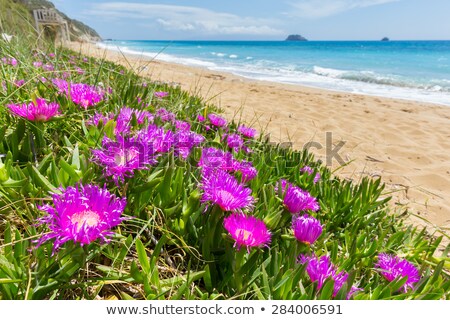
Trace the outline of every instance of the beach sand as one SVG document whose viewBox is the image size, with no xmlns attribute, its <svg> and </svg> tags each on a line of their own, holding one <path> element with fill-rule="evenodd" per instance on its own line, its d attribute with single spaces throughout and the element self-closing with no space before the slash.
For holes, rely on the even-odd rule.
<svg viewBox="0 0 450 320">
<path fill-rule="evenodd" d="M 391 206 L 395 212 L 400 213 L 407 209 L 413 214 L 407 219 L 414 224 L 427 226 L 428 230 L 438 236 L 442 229 L 450 235 L 450 204 L 447 198 L 450 194 L 450 107 L 409 101 L 331 91 L 292 85 L 246 79 L 231 74 L 158 61 L 150 61 L 148 57 L 124 55 L 115 51 L 106 51 L 92 44 L 70 43 L 69 48 L 87 55 L 108 59 L 134 69 L 138 74 L 160 81 L 177 83 L 186 91 L 201 96 L 209 102 L 223 108 L 228 119 L 241 119 L 249 125 L 270 134 L 270 140 L 276 142 L 291 142 L 294 148 L 301 149 L 309 142 L 315 142 L 309 150 L 326 164 L 327 131 L 332 134 L 331 149 L 339 146 L 341 141 L 346 141 L 338 153 L 343 160 L 350 163 L 343 167 L 333 158 L 331 167 L 339 177 L 356 181 L 364 176 L 381 177 L 386 186 L 386 193 L 392 196 Z"/>
</svg>

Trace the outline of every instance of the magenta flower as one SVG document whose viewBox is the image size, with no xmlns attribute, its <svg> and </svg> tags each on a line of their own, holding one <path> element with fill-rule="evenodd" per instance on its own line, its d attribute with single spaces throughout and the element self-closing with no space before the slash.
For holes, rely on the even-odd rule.
<svg viewBox="0 0 450 320">
<path fill-rule="evenodd" d="M 148 154 L 145 149 L 145 145 L 138 143 L 137 139 L 131 138 L 126 139 L 120 136 L 117 136 L 117 142 L 113 141 L 106 137 L 102 141 L 102 150 L 92 150 L 93 156 L 93 161 L 104 168 L 105 176 L 112 177 L 115 182 L 122 181 L 126 178 L 132 177 L 134 175 L 134 171 L 138 169 L 145 169 L 147 165 L 156 163 L 156 161 L 148 156 Z"/>
<path fill-rule="evenodd" d="M 205 139 L 203 136 L 194 132 L 182 130 L 175 133 L 174 138 L 174 144 L 175 154 L 179 154 L 185 159 L 187 159 L 193 147 L 200 145 Z"/>
<path fill-rule="evenodd" d="M 234 150 L 235 152 L 239 152 L 240 149 L 243 148 L 244 144 L 244 142 L 240 135 L 236 134 L 230 134 L 228 135 L 227 136 L 227 144 L 229 148 Z"/>
<path fill-rule="evenodd" d="M 330 278 L 334 280 L 333 296 L 334 298 L 347 280 L 348 275 L 345 271 L 338 272 L 337 268 L 332 264 L 329 256 L 323 256 L 319 258 L 314 255 L 308 256 L 301 254 L 298 258 L 298 263 L 303 264 L 307 264 L 306 270 L 310 278 L 311 282 L 317 282 L 317 287 L 319 291 L 322 288 L 325 281 Z M 352 287 L 347 296 L 347 300 L 356 292 L 362 290 L 356 287 Z"/>
<path fill-rule="evenodd" d="M 33 65 L 35 68 L 39 68 L 44 64 L 40 61 L 35 61 L 34 63 L 33 61 Z"/>
<path fill-rule="evenodd" d="M 243 135 L 244 136 L 248 138 L 254 138 L 256 135 L 256 129 L 249 127 L 247 127 L 243 125 L 242 125 L 238 127 L 237 131 Z"/>
<path fill-rule="evenodd" d="M 150 112 L 146 111 L 124 107 L 121 108 L 117 117 L 116 127 L 115 130 L 116 134 L 128 133 L 131 129 L 130 127 L 133 116 L 136 120 L 137 124 L 143 124 L 147 118 L 149 123 L 153 123 L 154 117 Z"/>
<path fill-rule="evenodd" d="M 3 64 L 14 66 L 16 66 L 18 62 L 17 61 L 15 58 L 9 58 L 3 57 L 1 60 Z"/>
<path fill-rule="evenodd" d="M 14 82 L 15 86 L 20 87 L 24 85 L 25 84 L 25 80 L 23 79 L 19 79 L 21 80 L 17 80 Z"/>
<path fill-rule="evenodd" d="M 197 117 L 197 121 L 200 122 L 204 122 L 205 120 L 205 119 L 200 113 Z"/>
<path fill-rule="evenodd" d="M 420 279 L 419 271 L 412 263 L 405 259 L 401 259 L 397 256 L 392 255 L 384 253 L 378 254 L 378 261 L 375 266 L 375 268 L 379 268 L 382 275 L 390 282 L 400 277 L 407 277 L 407 281 L 402 287 L 404 292 L 407 292 L 408 289 L 413 289 L 415 283 L 419 281 Z"/>
<path fill-rule="evenodd" d="M 232 153 L 222 151 L 222 150 L 210 147 L 211 148 L 204 148 L 202 151 L 202 155 L 198 165 L 203 171 L 216 170 L 235 171 L 238 161 L 234 159 Z"/>
<path fill-rule="evenodd" d="M 209 113 L 208 118 L 211 124 L 217 127 L 224 127 L 227 125 L 227 121 L 223 118 L 215 114 L 210 114 Z"/>
<path fill-rule="evenodd" d="M 154 92 L 154 96 L 157 98 L 161 99 L 168 96 L 169 94 L 168 92 L 162 91 L 156 91 L 158 92 Z"/>
<path fill-rule="evenodd" d="M 257 175 L 258 171 L 257 170 L 252 164 L 251 162 L 245 160 L 240 162 L 240 163 L 236 161 L 234 165 L 234 170 L 239 171 L 241 172 L 242 176 L 242 180 L 243 182 L 247 182 L 254 179 Z"/>
<path fill-rule="evenodd" d="M 185 121 L 177 120 L 176 119 L 175 124 L 176 129 L 184 131 L 189 131 L 191 128 L 191 124 Z"/>
<path fill-rule="evenodd" d="M 45 99 L 37 98 L 35 103 L 34 101 L 27 104 L 26 103 L 20 104 L 12 104 L 6 105 L 9 109 L 14 115 L 22 117 L 31 121 L 45 122 L 56 116 L 60 114 L 59 110 L 60 106 L 57 102 L 48 103 Z"/>
<path fill-rule="evenodd" d="M 208 175 L 204 175 L 201 185 L 203 192 L 201 200 L 202 203 L 207 203 L 207 209 L 212 204 L 218 205 L 223 211 L 240 212 L 244 209 L 249 209 L 253 207 L 254 199 L 251 194 L 252 193 L 251 189 L 242 185 L 232 176 L 226 172 L 220 170 Z"/>
<path fill-rule="evenodd" d="M 309 193 L 296 186 L 295 186 L 283 179 L 281 181 L 284 196 L 283 203 L 287 210 L 292 213 L 296 214 L 300 212 L 309 210 L 314 211 L 318 211 L 320 208 L 316 198 L 312 197 Z"/>
<path fill-rule="evenodd" d="M 175 117 L 176 118 L 174 113 L 170 112 L 164 108 L 161 108 L 157 110 L 155 114 L 163 122 L 171 122 L 175 121 Z"/>
<path fill-rule="evenodd" d="M 109 121 L 114 119 L 114 114 L 112 113 L 107 114 L 109 115 L 103 115 L 102 113 L 96 112 L 95 112 L 94 116 L 93 116 L 85 122 L 87 123 L 85 124 L 90 125 L 97 126 L 101 123 L 100 122 L 104 125 Z"/>
<path fill-rule="evenodd" d="M 53 79 L 52 78 L 52 83 L 58 88 L 58 92 L 61 93 L 66 93 L 68 92 L 68 88 L 69 86 L 66 80 L 57 78 Z"/>
<path fill-rule="evenodd" d="M 61 189 L 62 194 L 56 193 L 52 194 L 54 207 L 49 205 L 39 206 L 40 210 L 47 212 L 47 215 L 38 220 L 38 225 L 46 224 L 51 231 L 43 235 L 37 242 L 38 247 L 47 241 L 52 240 L 53 244 L 53 252 L 57 251 L 65 242 L 72 241 L 81 245 L 89 244 L 97 239 L 101 239 L 104 242 L 108 242 L 108 238 L 114 233 L 110 230 L 127 218 L 121 217 L 126 205 L 126 200 L 117 198 L 106 189 L 93 185 L 80 185 L 68 187 L 67 189 Z"/>
<path fill-rule="evenodd" d="M 323 230 L 322 226 L 318 220 L 313 217 L 308 216 L 310 215 L 304 214 L 306 215 L 296 217 L 296 216 L 293 217 L 292 226 L 293 232 L 294 230 L 294 235 L 298 241 L 302 242 L 308 245 L 313 244 L 321 235 Z"/>
<path fill-rule="evenodd" d="M 251 216 L 246 216 L 243 214 L 238 214 L 234 213 L 224 219 L 224 228 L 229 232 L 231 236 L 235 241 L 234 247 L 239 249 L 243 246 L 247 247 L 248 253 L 251 247 L 261 247 L 265 246 L 267 247 L 271 240 L 271 234 L 263 221 Z"/>
<path fill-rule="evenodd" d="M 146 145 L 148 150 L 147 152 L 151 155 L 158 153 L 166 153 L 170 151 L 174 144 L 175 139 L 174 134 L 170 129 L 166 131 L 161 127 L 154 125 L 150 125 L 145 129 L 140 131 L 138 135 L 141 142 Z"/>
<path fill-rule="evenodd" d="M 54 71 L 54 67 L 53 65 L 49 63 L 49 64 L 42 65 L 44 66 L 42 68 L 46 71 Z"/>
<path fill-rule="evenodd" d="M 305 166 L 300 169 L 301 174 L 302 173 L 308 173 L 306 174 L 310 175 L 314 173 L 314 169 L 308 166 Z M 318 182 L 319 181 L 321 177 L 320 173 L 317 173 L 314 178 L 313 182 L 314 184 Z"/>
<path fill-rule="evenodd" d="M 81 83 L 72 83 L 67 93 L 68 95 L 74 103 L 79 105 L 86 109 L 89 107 L 93 106 L 100 102 L 104 99 L 104 92 L 98 88 L 87 84 Z"/>
<path fill-rule="evenodd" d="M 247 182 L 255 178 L 257 174 L 257 169 L 252 166 L 251 162 L 245 161 L 240 162 L 234 158 L 230 152 L 225 152 L 219 149 L 214 148 L 204 148 L 202 151 L 202 155 L 198 164 L 198 166 L 202 169 L 202 173 L 205 175 L 211 174 L 217 170 L 221 170 L 229 172 L 241 172 L 242 176 L 242 181 Z"/>
</svg>

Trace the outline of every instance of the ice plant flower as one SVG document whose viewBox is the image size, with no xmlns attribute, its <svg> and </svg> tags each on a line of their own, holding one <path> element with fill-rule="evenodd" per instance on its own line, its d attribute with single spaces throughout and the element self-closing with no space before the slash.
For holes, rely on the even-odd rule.
<svg viewBox="0 0 450 320">
<path fill-rule="evenodd" d="M 124 107 L 121 108 L 117 117 L 116 127 L 115 130 L 116 134 L 128 133 L 131 129 L 130 127 L 133 116 L 136 120 L 137 124 L 143 124 L 147 118 L 148 123 L 153 123 L 154 117 L 150 112 L 146 111 Z"/>
<path fill-rule="evenodd" d="M 44 64 L 42 68 L 46 71 L 54 71 L 54 66 L 51 64 Z"/>
<path fill-rule="evenodd" d="M 203 191 L 201 202 L 207 204 L 207 208 L 212 204 L 218 205 L 223 211 L 240 212 L 244 209 L 249 209 L 253 207 L 254 199 L 251 194 L 252 193 L 251 189 L 246 187 L 238 182 L 235 178 L 226 172 L 220 170 L 210 174 L 204 175 L 202 180 L 201 187 Z"/>
<path fill-rule="evenodd" d="M 154 92 L 154 96 L 157 98 L 161 99 L 168 96 L 169 94 L 168 92 L 162 91 L 156 91 L 158 92 Z"/>
<path fill-rule="evenodd" d="M 177 120 L 176 119 L 175 124 L 176 129 L 185 131 L 189 131 L 191 128 L 191 124 L 185 121 Z"/>
<path fill-rule="evenodd" d="M 104 99 L 104 92 L 98 88 L 87 84 L 81 83 L 72 83 L 67 93 L 67 94 L 71 99 L 74 103 L 79 105 L 86 109 L 97 104 Z"/>
<path fill-rule="evenodd" d="M 237 130 L 237 131 L 245 137 L 250 138 L 254 138 L 256 135 L 256 129 L 249 127 L 243 126 L 245 125 L 240 125 Z"/>
<path fill-rule="evenodd" d="M 175 117 L 176 118 L 174 113 L 170 112 L 164 108 L 161 108 L 157 110 L 155 114 L 163 122 L 171 122 L 175 121 Z"/>
<path fill-rule="evenodd" d="M 257 175 L 258 171 L 257 170 L 252 164 L 251 162 L 243 160 L 239 163 L 240 162 L 235 161 L 233 166 L 234 170 L 239 171 L 241 172 L 242 176 L 242 180 L 243 182 L 247 182 L 254 179 Z"/>
<path fill-rule="evenodd" d="M 24 85 L 25 84 L 25 80 L 23 79 L 19 79 L 21 80 L 17 80 L 14 82 L 15 86 L 20 87 Z"/>
<path fill-rule="evenodd" d="M 227 121 L 223 118 L 215 114 L 208 114 L 208 118 L 211 124 L 216 127 L 224 127 L 227 125 Z"/>
<path fill-rule="evenodd" d="M 241 172 L 242 176 L 242 181 L 247 182 L 255 178 L 257 174 L 257 169 L 253 167 L 252 163 L 244 160 L 240 162 L 234 158 L 230 152 L 225 152 L 219 149 L 211 147 L 209 148 L 204 148 L 198 165 L 202 170 L 202 174 L 209 174 L 218 170 L 223 170 L 229 172 Z"/>
<path fill-rule="evenodd" d="M 197 121 L 200 122 L 204 122 L 205 120 L 205 118 L 200 114 L 198 115 L 197 116 Z"/>
<path fill-rule="evenodd" d="M 298 258 L 297 262 L 301 264 L 307 264 L 306 271 L 312 283 L 313 282 L 317 282 L 317 287 L 319 291 L 322 288 L 325 281 L 330 278 L 334 281 L 334 286 L 332 295 L 334 298 L 347 280 L 348 275 L 345 271 L 338 272 L 337 268 L 333 265 L 331 261 L 329 256 L 323 256 L 319 258 L 314 255 L 308 256 L 301 254 Z M 347 300 L 356 292 L 362 290 L 358 288 L 353 286 L 347 295 Z"/>
<path fill-rule="evenodd" d="M 302 173 L 308 173 L 306 174 L 310 175 L 314 173 L 314 169 L 308 166 L 305 166 L 300 169 L 301 174 Z M 314 184 L 318 182 L 320 179 L 321 178 L 320 173 L 316 173 L 316 174 L 313 181 Z"/>
<path fill-rule="evenodd" d="M 402 278 L 407 277 L 407 281 L 402 287 L 404 292 L 407 292 L 408 289 L 413 289 L 415 283 L 419 281 L 420 277 L 418 269 L 410 262 L 408 260 L 399 258 L 398 256 L 392 255 L 385 253 L 380 253 L 378 256 L 378 261 L 375 266 L 375 267 L 379 269 L 384 278 L 391 282 L 397 278 L 401 277 Z"/>
<path fill-rule="evenodd" d="M 140 169 L 144 169 L 147 165 L 156 163 L 153 159 L 150 159 L 145 151 L 145 146 L 137 142 L 137 140 L 133 138 L 124 138 L 120 136 L 117 136 L 117 141 L 113 141 L 106 137 L 102 140 L 102 149 L 98 150 L 96 149 L 92 150 L 93 157 L 93 161 L 104 168 L 105 176 L 112 177 L 115 182 L 122 181 L 126 178 L 133 176 L 135 170 Z"/>
<path fill-rule="evenodd" d="M 242 246 L 247 247 L 248 253 L 251 247 L 261 247 L 265 246 L 267 247 L 271 240 L 271 234 L 267 227 L 263 221 L 251 216 L 247 216 L 241 213 L 234 213 L 224 219 L 224 228 L 229 232 L 231 236 L 235 241 L 234 247 L 238 248 L 239 250 Z"/>
<path fill-rule="evenodd" d="M 240 149 L 244 146 L 244 142 L 240 135 L 236 134 L 231 134 L 227 135 L 227 144 L 229 148 L 234 150 L 235 152 L 239 152 Z"/>
<path fill-rule="evenodd" d="M 198 166 L 204 171 L 216 170 L 235 171 L 237 164 L 236 165 L 237 160 L 234 159 L 232 153 L 222 151 L 222 150 L 211 147 L 209 148 L 203 148 L 202 153 Z"/>
<path fill-rule="evenodd" d="M 181 131 L 176 132 L 174 136 L 174 145 L 175 153 L 181 155 L 185 159 L 187 159 L 193 147 L 200 145 L 205 139 L 202 135 L 196 133 L 191 131 L 179 130 Z"/>
<path fill-rule="evenodd" d="M 309 210 L 314 211 L 318 211 L 320 208 L 316 198 L 312 197 L 309 193 L 283 179 L 282 178 L 281 183 L 284 197 L 283 202 L 284 205 L 288 211 L 294 214 Z"/>
<path fill-rule="evenodd" d="M 66 93 L 68 92 L 68 88 L 69 86 L 66 80 L 57 78 L 53 79 L 52 78 L 52 83 L 58 88 L 58 92 L 61 93 Z"/>
<path fill-rule="evenodd" d="M 110 230 L 126 219 L 121 216 L 126 205 L 126 199 L 117 198 L 106 189 L 93 185 L 81 185 L 71 186 L 65 189 L 61 189 L 61 193 L 56 193 L 52 194 L 53 206 L 45 205 L 39 207 L 40 210 L 47 212 L 47 215 L 38 220 L 38 225 L 46 224 L 51 231 L 43 235 L 37 242 L 38 247 L 47 241 L 52 240 L 53 244 L 53 252 L 55 252 L 65 243 L 69 241 L 80 244 L 81 246 L 89 244 L 98 239 L 104 242 L 108 242 L 108 238 L 114 233 Z"/>
<path fill-rule="evenodd" d="M 323 228 L 319 220 L 306 214 L 302 216 L 293 217 L 292 226 L 295 238 L 299 241 L 308 245 L 313 244 L 320 236 L 322 234 Z"/>
<path fill-rule="evenodd" d="M 107 114 L 109 115 L 103 115 L 102 113 L 96 112 L 95 112 L 94 116 L 93 116 L 85 122 L 89 125 L 97 126 L 101 123 L 104 125 L 109 121 L 114 119 L 114 114 L 112 113 Z"/>
<path fill-rule="evenodd" d="M 41 122 L 45 122 L 56 116 L 60 114 L 59 109 L 60 107 L 58 103 L 54 102 L 48 103 L 45 99 L 37 98 L 35 102 L 26 103 L 20 104 L 12 104 L 6 105 L 9 109 L 14 115 L 22 117 L 31 121 Z"/>
<path fill-rule="evenodd" d="M 170 130 L 165 131 L 164 128 L 151 124 L 145 129 L 140 131 L 138 134 L 139 141 L 147 146 L 147 154 L 153 155 L 157 153 L 166 153 L 170 151 L 174 144 L 174 133 Z"/>
</svg>

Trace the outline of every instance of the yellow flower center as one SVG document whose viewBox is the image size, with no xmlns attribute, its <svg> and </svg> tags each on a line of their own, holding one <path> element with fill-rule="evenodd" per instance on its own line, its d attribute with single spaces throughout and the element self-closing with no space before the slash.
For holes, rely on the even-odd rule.
<svg viewBox="0 0 450 320">
<path fill-rule="evenodd" d="M 81 231 L 80 230 L 83 226 L 84 225 L 88 227 L 90 227 L 95 226 L 99 224 L 100 217 L 99 216 L 96 212 L 90 210 L 86 210 L 73 214 L 70 219 L 72 223 L 77 225 L 77 231 Z"/>
<path fill-rule="evenodd" d="M 252 234 L 252 232 L 247 231 L 249 230 L 240 229 L 236 229 L 235 234 L 236 237 L 240 237 L 241 236 L 243 241 L 247 241 L 249 239 Z"/>
</svg>

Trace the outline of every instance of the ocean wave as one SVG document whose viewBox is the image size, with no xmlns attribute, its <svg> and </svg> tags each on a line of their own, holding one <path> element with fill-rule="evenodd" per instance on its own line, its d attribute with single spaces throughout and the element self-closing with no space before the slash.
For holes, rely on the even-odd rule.
<svg viewBox="0 0 450 320">
<path fill-rule="evenodd" d="M 114 44 L 109 43 L 105 43 L 99 42 L 101 43 L 97 43 L 97 46 L 105 48 L 109 50 L 119 51 L 125 53 L 135 55 L 144 56 L 153 59 L 155 59 L 167 62 L 176 63 L 193 66 L 207 67 L 215 67 L 216 65 L 215 63 L 193 58 L 181 57 L 176 56 L 167 54 L 166 53 L 145 51 L 146 50 L 131 49 L 125 46 L 118 46 Z"/>
<path fill-rule="evenodd" d="M 428 90 L 436 92 L 450 92 L 450 81 L 446 79 L 427 81 L 427 83 L 418 81 L 413 81 L 393 75 L 381 75 L 371 71 L 357 71 L 341 70 L 316 66 L 313 66 L 313 73 L 321 76 L 338 79 L 361 82 L 372 84 L 385 85 L 406 88 L 411 88 Z"/>
<path fill-rule="evenodd" d="M 234 59 L 238 58 L 238 55 L 232 54 L 228 56 L 230 57 L 228 58 Z"/>
</svg>

